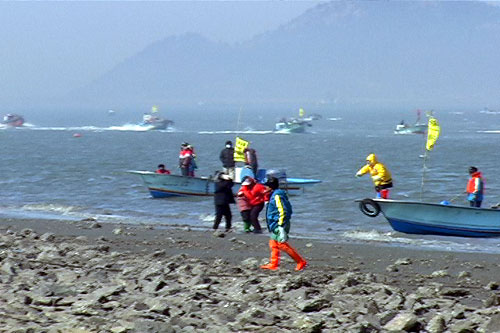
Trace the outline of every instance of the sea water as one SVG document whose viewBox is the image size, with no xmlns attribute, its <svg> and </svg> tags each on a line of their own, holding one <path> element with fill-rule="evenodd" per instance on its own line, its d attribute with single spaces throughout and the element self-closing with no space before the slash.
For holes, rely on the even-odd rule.
<svg viewBox="0 0 500 333">
<path fill-rule="evenodd" d="M 270 112 L 264 108 L 255 110 L 185 110 L 171 116 L 175 122 L 175 128 L 165 131 L 145 131 L 130 121 L 116 117 L 88 120 L 75 118 L 65 121 L 45 117 L 37 119 L 25 113 L 30 125 L 20 129 L 0 129 L 0 217 L 45 219 L 78 220 L 93 217 L 101 223 L 118 222 L 166 227 L 175 225 L 210 230 L 214 216 L 213 198 L 182 198 L 152 199 L 138 175 L 127 174 L 127 170 L 154 170 L 160 162 L 174 173 L 179 173 L 177 166 L 180 143 L 187 142 L 194 146 L 198 163 L 197 176 L 209 176 L 222 167 L 218 156 L 226 140 L 234 140 L 237 132 L 257 150 L 260 168 L 286 169 L 289 177 L 321 179 L 322 183 L 309 187 L 303 195 L 290 197 L 294 209 L 292 236 L 319 239 L 331 242 L 369 243 L 399 247 L 500 253 L 500 239 L 480 239 L 424 235 L 410 235 L 394 232 L 383 217 L 369 218 L 361 213 L 355 200 L 374 196 L 375 192 L 369 175 L 356 179 L 353 174 L 363 165 L 368 154 L 375 153 L 393 174 L 394 186 L 390 195 L 392 199 L 421 200 L 438 203 L 445 200 L 466 206 L 465 195 L 456 196 L 465 190 L 468 166 L 475 165 L 483 172 L 486 188 L 484 208 L 500 202 L 499 145 L 500 115 L 481 113 L 475 110 L 438 110 L 434 112 L 441 125 L 441 135 L 434 149 L 423 159 L 425 140 L 424 135 L 393 135 L 393 129 L 403 118 L 409 122 L 416 116 L 410 111 L 335 110 L 324 107 L 320 112 L 324 118 L 313 122 L 307 134 L 272 134 L 275 121 L 290 112 Z M 241 220 L 237 207 L 232 206 L 237 229 Z M 263 212 L 260 223 L 265 224 Z"/>
</svg>

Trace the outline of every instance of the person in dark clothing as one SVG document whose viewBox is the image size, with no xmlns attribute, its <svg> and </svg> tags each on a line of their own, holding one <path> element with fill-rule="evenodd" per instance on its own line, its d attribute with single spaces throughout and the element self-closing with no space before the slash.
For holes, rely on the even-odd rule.
<svg viewBox="0 0 500 333">
<path fill-rule="evenodd" d="M 230 204 L 235 203 L 234 196 L 232 191 L 233 183 L 232 179 L 227 174 L 223 172 L 219 172 L 216 176 L 215 183 L 214 199 L 215 209 L 215 218 L 213 228 L 216 231 L 224 215 L 226 225 L 225 229 L 227 233 L 231 228 L 232 215 L 230 207 Z"/>
<path fill-rule="evenodd" d="M 220 159 L 222 163 L 224 172 L 231 177 L 233 181 L 235 177 L 235 168 L 234 153 L 234 149 L 232 145 L 232 142 L 228 140 L 229 141 L 226 141 L 225 147 L 220 153 Z"/>
</svg>

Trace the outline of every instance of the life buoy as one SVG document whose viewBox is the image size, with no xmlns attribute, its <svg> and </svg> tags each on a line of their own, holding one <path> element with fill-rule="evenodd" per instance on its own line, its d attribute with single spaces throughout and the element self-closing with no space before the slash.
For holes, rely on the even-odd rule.
<svg viewBox="0 0 500 333">
<path fill-rule="evenodd" d="M 380 212 L 381 211 L 380 206 L 378 203 L 371 199 L 364 199 L 359 203 L 359 207 L 363 214 L 364 214 L 370 217 L 376 217 Z"/>
</svg>

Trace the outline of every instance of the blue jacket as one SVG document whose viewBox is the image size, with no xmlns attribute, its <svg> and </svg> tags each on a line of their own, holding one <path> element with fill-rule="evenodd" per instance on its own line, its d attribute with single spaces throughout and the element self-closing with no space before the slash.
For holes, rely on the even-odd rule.
<svg viewBox="0 0 500 333">
<path fill-rule="evenodd" d="M 276 190 L 272 192 L 266 211 L 266 220 L 268 229 L 270 232 L 274 232 L 278 226 L 283 226 L 286 232 L 288 233 L 290 229 L 290 221 L 292 214 L 292 207 L 288 199 L 287 195 L 285 191 L 280 189 L 276 189 Z"/>
</svg>

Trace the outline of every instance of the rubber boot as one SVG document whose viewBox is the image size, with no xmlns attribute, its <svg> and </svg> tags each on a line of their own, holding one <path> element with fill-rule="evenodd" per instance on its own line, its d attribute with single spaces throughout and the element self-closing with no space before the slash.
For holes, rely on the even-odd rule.
<svg viewBox="0 0 500 333">
<path fill-rule="evenodd" d="M 252 231 L 251 228 L 251 223 L 249 222 L 244 221 L 244 232 L 246 233 L 250 233 Z"/>
<path fill-rule="evenodd" d="M 294 270 L 299 271 L 303 269 L 307 266 L 307 261 L 302 257 L 300 255 L 292 246 L 290 246 L 288 242 L 283 242 L 285 243 L 277 243 L 279 244 L 279 248 L 287 253 L 297 264 L 296 268 Z"/>
<path fill-rule="evenodd" d="M 389 195 L 389 189 L 384 189 L 380 191 L 381 197 L 384 199 L 388 199 Z"/>
<path fill-rule="evenodd" d="M 274 270 L 278 269 L 279 265 L 280 254 L 279 243 L 276 241 L 271 239 L 270 241 L 269 239 L 269 245 L 271 252 L 270 260 L 269 264 L 263 265 L 259 268 L 263 269 L 267 269 Z"/>
</svg>

